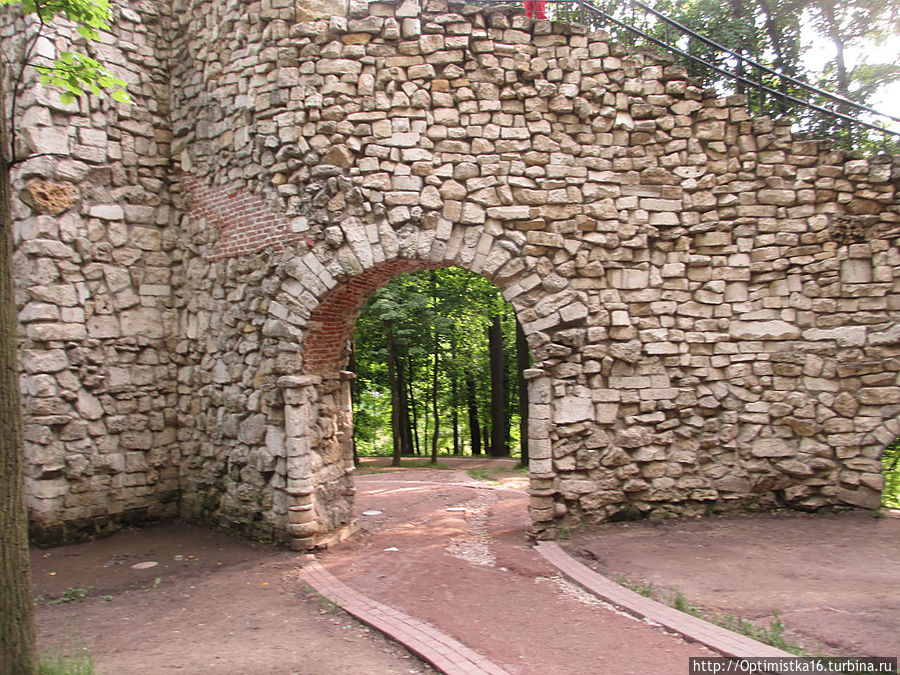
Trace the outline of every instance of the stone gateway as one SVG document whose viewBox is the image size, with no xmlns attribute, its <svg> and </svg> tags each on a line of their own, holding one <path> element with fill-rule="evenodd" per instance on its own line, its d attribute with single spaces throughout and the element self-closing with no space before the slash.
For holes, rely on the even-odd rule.
<svg viewBox="0 0 900 675">
<path fill-rule="evenodd" d="M 851 158 L 822 142 L 792 134 L 789 122 L 749 116 L 740 97 L 717 99 L 664 57 L 631 51 L 581 27 L 525 18 L 520 8 L 478 7 L 437 0 L 368 3 L 352 0 L 339 10 L 286 0 L 144 0 L 119 7 L 115 37 L 99 47 L 100 55 L 129 86 L 135 106 L 90 99 L 68 108 L 36 84 L 19 100 L 22 140 L 38 156 L 18 167 L 16 202 L 22 374 L 26 421 L 29 505 L 36 539 L 57 542 L 152 517 L 176 514 L 310 549 L 353 530 L 352 423 L 347 344 L 365 298 L 401 272 L 453 265 L 482 275 L 502 289 L 524 327 L 535 363 L 529 371 L 532 535 L 551 538 L 561 524 L 627 517 L 780 507 L 878 506 L 883 483 L 879 455 L 900 430 L 900 158 Z"/>
</svg>

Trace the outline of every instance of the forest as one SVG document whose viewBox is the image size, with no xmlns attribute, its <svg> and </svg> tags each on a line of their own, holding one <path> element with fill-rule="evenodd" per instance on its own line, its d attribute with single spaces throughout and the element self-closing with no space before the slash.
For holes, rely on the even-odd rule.
<svg viewBox="0 0 900 675">
<path fill-rule="evenodd" d="M 481 277 L 458 268 L 442 268 L 399 275 L 370 298 L 362 311 L 355 330 L 351 368 L 357 375 L 354 386 L 355 451 L 360 455 L 392 455 L 397 466 L 402 456 L 430 456 L 434 462 L 440 454 L 466 455 L 517 456 L 527 465 L 527 399 L 522 373 L 531 365 L 528 347 L 511 306 L 504 300 L 498 288 Z"/>
</svg>

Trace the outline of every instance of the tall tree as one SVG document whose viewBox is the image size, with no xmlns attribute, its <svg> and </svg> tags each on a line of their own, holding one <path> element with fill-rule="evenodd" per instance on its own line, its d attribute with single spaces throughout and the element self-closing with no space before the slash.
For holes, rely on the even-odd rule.
<svg viewBox="0 0 900 675">
<path fill-rule="evenodd" d="M 432 319 L 432 382 L 431 393 L 433 424 L 431 447 L 431 462 L 437 464 L 439 434 L 440 428 L 440 418 L 438 406 L 438 390 L 441 347 L 438 316 L 436 313 Z M 437 274 L 435 270 L 431 270 L 430 280 L 431 284 L 431 300 L 433 309 L 439 312 L 438 303 L 438 289 Z"/>
<path fill-rule="evenodd" d="M 385 339 L 387 354 L 387 363 L 390 386 L 393 447 L 393 458 L 392 465 L 397 467 L 401 465 L 403 450 L 404 436 L 401 421 L 400 388 L 398 369 L 402 372 L 402 366 L 398 366 L 394 337 L 393 321 L 388 318 L 385 322 Z"/>
<path fill-rule="evenodd" d="M 493 315 L 489 331 L 490 375 L 491 383 L 491 455 L 496 457 L 509 456 L 507 433 L 508 425 L 506 412 L 507 392 L 505 372 L 504 340 L 500 315 L 498 313 Z"/>
<path fill-rule="evenodd" d="M 529 466 L 528 427 L 528 407 L 529 401 L 527 383 L 524 373 L 531 365 L 531 356 L 526 337 L 520 323 L 516 319 L 516 359 L 519 403 L 518 407 L 520 423 L 519 433 L 520 437 L 520 465 Z"/>
<path fill-rule="evenodd" d="M 469 425 L 471 454 L 476 456 L 482 454 L 482 443 L 477 404 L 475 378 L 471 372 L 466 379 L 467 395 L 467 409 Z"/>
<path fill-rule="evenodd" d="M 99 94 L 103 88 L 111 89 L 115 100 L 130 101 L 123 81 L 111 76 L 99 62 L 83 54 L 63 51 L 57 60 L 37 62 L 35 46 L 54 19 L 64 18 L 74 23 L 77 32 L 88 41 L 97 40 L 101 29 L 107 29 L 113 16 L 108 0 L 0 0 L 0 7 L 18 6 L 25 17 L 34 19 L 25 35 L 4 44 L 0 68 L 0 222 L 0 585 L 0 673 L 20 675 L 36 670 L 35 645 L 23 469 L 23 443 L 18 373 L 16 333 L 17 315 L 12 277 L 13 227 L 11 204 L 12 169 L 27 157 L 16 157 L 16 105 L 25 85 L 27 67 L 33 67 L 39 72 L 41 83 L 61 87 L 60 100 L 70 103 L 87 91 Z"/>
</svg>

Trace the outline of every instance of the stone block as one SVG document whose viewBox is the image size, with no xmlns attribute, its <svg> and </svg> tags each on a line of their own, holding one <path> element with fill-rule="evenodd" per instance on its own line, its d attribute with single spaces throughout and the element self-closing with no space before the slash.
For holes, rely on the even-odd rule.
<svg viewBox="0 0 900 675">
<path fill-rule="evenodd" d="M 772 437 L 766 437 L 755 440 L 751 445 L 751 452 L 753 456 L 763 458 L 794 457 L 797 451 L 783 439 Z"/>
<path fill-rule="evenodd" d="M 557 424 L 570 424 L 581 421 L 593 419 L 595 411 L 592 399 L 588 397 L 567 397 L 554 400 L 553 405 L 553 421 Z"/>
</svg>

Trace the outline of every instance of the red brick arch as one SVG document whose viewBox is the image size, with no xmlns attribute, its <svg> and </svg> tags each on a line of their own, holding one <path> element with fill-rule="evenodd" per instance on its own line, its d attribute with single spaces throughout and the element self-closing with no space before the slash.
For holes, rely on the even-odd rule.
<svg viewBox="0 0 900 675">
<path fill-rule="evenodd" d="M 351 339 L 357 318 L 368 297 L 396 276 L 422 269 L 430 269 L 447 266 L 446 263 L 405 259 L 395 259 L 370 268 L 358 276 L 350 277 L 328 292 L 310 316 L 306 336 L 303 343 L 303 360 L 305 373 L 320 374 L 337 371 L 345 368 L 349 357 L 348 344 Z"/>
</svg>

